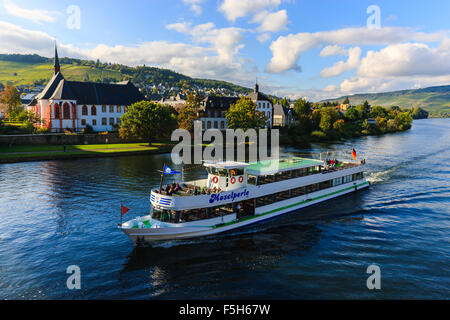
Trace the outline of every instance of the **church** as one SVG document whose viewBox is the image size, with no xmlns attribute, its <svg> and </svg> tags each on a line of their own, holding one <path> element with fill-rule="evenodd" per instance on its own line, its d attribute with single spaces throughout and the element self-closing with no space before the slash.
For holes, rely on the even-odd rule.
<svg viewBox="0 0 450 320">
<path fill-rule="evenodd" d="M 46 128 L 52 132 L 61 132 L 68 130 L 76 132 L 81 132 L 88 124 L 96 131 L 112 131 L 116 126 L 120 124 L 120 118 L 126 111 L 129 105 L 146 99 L 135 86 L 129 81 L 125 81 L 113 84 L 71 81 L 66 80 L 61 73 L 59 60 L 56 46 L 55 46 L 54 69 L 54 74 L 44 89 L 32 100 L 28 106 L 28 110 L 34 111 L 39 117 L 41 121 L 41 126 Z"/>
</svg>

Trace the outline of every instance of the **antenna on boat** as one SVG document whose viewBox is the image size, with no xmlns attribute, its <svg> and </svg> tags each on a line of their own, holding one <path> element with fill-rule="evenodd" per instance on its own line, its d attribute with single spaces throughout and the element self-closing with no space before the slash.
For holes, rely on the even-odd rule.
<svg viewBox="0 0 450 320">
<path fill-rule="evenodd" d="M 182 178 L 182 182 L 184 185 L 184 167 L 183 165 L 181 173 Z"/>
<path fill-rule="evenodd" d="M 162 186 L 164 173 L 165 166 L 166 166 L 164 162 L 163 166 L 163 170 L 161 172 L 160 186 L 159 190 L 159 194 L 161 194 L 162 190 Z"/>
</svg>

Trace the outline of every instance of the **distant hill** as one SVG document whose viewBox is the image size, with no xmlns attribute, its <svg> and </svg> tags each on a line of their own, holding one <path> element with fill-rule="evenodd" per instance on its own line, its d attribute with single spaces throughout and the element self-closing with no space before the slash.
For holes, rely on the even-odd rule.
<svg viewBox="0 0 450 320">
<path fill-rule="evenodd" d="M 437 86 L 420 89 L 405 90 L 381 93 L 359 94 L 348 96 L 349 100 L 352 105 L 356 105 L 364 103 L 367 100 L 371 105 L 390 106 L 398 106 L 402 108 L 420 107 L 429 112 L 434 116 L 443 115 L 450 115 L 450 85 L 445 86 Z M 329 99 L 322 101 L 334 101 L 343 102 L 347 96 L 343 96 L 335 99 Z"/>
<path fill-rule="evenodd" d="M 163 85 L 167 88 L 173 87 L 184 88 L 196 88 L 196 87 L 208 89 L 215 88 L 223 88 L 231 92 L 236 92 L 245 94 L 251 92 L 251 89 L 223 81 L 204 79 L 195 79 L 170 70 L 152 67 L 141 66 L 133 67 L 117 64 L 103 63 L 99 61 L 95 61 L 67 58 L 60 58 L 61 70 L 65 78 L 74 81 L 115 82 L 130 79 L 135 84 L 143 88 L 150 83 Z M 53 59 L 44 57 L 38 55 L 4 54 L 0 54 L 0 82 L 4 85 L 15 85 L 13 86 L 44 84 L 51 78 L 53 71 Z"/>
</svg>

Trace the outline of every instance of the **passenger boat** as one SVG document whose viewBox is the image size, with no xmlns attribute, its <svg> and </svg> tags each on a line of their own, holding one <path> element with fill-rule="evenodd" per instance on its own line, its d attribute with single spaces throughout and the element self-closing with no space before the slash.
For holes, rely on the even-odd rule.
<svg viewBox="0 0 450 320">
<path fill-rule="evenodd" d="M 367 188 L 369 184 L 364 177 L 365 160 L 359 162 L 353 161 L 322 160 L 296 157 L 291 157 L 252 163 L 232 162 L 207 162 L 203 164 L 209 174 L 207 178 L 183 183 L 177 192 L 169 193 L 159 188 L 150 191 L 151 211 L 149 215 L 138 217 L 122 224 L 118 227 L 136 244 L 151 243 L 157 241 L 192 238 L 217 234 L 246 226 L 362 189 Z"/>
</svg>

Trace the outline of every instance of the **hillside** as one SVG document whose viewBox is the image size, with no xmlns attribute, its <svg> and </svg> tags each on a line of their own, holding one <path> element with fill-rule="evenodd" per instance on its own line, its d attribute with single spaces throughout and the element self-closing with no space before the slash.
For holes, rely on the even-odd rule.
<svg viewBox="0 0 450 320">
<path fill-rule="evenodd" d="M 249 93 L 251 89 L 223 81 L 204 79 L 196 79 L 165 69 L 143 66 L 133 67 L 117 64 L 103 63 L 99 61 L 94 61 L 66 58 L 60 58 L 61 70 L 65 78 L 74 81 L 115 82 L 129 79 L 138 86 L 147 91 L 146 94 L 152 94 L 152 84 L 158 85 L 161 84 L 167 88 L 175 87 L 182 88 L 201 88 L 205 89 L 218 88 L 222 88 L 230 94 L 235 92 L 240 93 Z M 40 84 L 44 84 L 51 78 L 53 71 L 53 59 L 34 55 L 6 54 L 0 54 L 0 83 L 7 85 L 22 86 L 20 85 L 30 86 Z"/>
<path fill-rule="evenodd" d="M 402 108 L 421 107 L 432 114 L 432 116 L 446 116 L 450 115 L 450 85 L 446 86 L 439 86 L 417 89 L 405 90 L 381 93 L 359 94 L 348 96 L 349 100 L 352 105 L 356 105 L 364 103 L 367 100 L 371 105 L 390 106 L 398 106 Z M 345 96 L 335 99 L 328 99 L 323 101 L 335 101 L 342 102 L 346 97 Z"/>
</svg>

